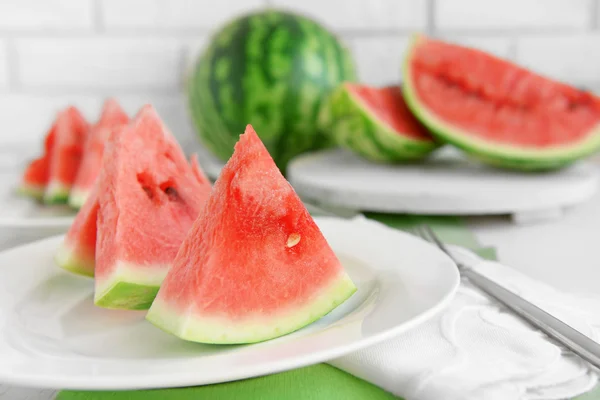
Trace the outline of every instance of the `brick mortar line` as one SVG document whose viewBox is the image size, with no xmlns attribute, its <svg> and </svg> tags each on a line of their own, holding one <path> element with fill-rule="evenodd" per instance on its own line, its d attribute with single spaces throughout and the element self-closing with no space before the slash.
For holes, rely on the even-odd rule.
<svg viewBox="0 0 600 400">
<path fill-rule="evenodd" d="M 590 12 L 591 16 L 590 27 L 592 30 L 596 30 L 600 28 L 600 1 L 598 0 L 592 0 L 590 7 Z"/>
<path fill-rule="evenodd" d="M 6 53 L 7 57 L 8 75 L 8 93 L 12 93 L 20 88 L 19 69 L 19 64 L 17 48 L 16 44 L 13 38 L 8 37 L 10 38 L 6 38 L 5 45 Z"/>
<path fill-rule="evenodd" d="M 435 12 L 437 8 L 437 0 L 428 0 L 426 4 L 426 28 L 429 35 L 435 36 L 437 30 L 435 22 Z"/>
<path fill-rule="evenodd" d="M 168 98 L 178 98 L 184 94 L 179 84 L 174 85 L 173 87 L 167 88 L 139 86 L 133 86 L 129 87 L 125 86 L 106 88 L 96 86 L 84 85 L 79 86 L 61 85 L 52 86 L 50 85 L 21 85 L 10 92 L 0 93 L 0 97 L 7 95 L 21 95 L 39 97 L 46 97 L 50 98 L 57 97 L 82 96 L 88 96 L 92 97 L 113 95 L 116 96 L 148 96 L 146 97 L 156 96 Z"/>
<path fill-rule="evenodd" d="M 93 27 L 96 32 L 100 32 L 105 33 L 106 29 L 104 18 L 104 11 L 103 7 L 102 0 L 93 0 L 92 9 L 93 16 L 92 14 Z"/>
<path fill-rule="evenodd" d="M 25 31 L 4 30 L 0 29 L 0 38 L 29 39 L 70 39 L 74 40 L 97 39 L 142 39 L 146 38 L 159 39 L 199 39 L 210 36 L 216 29 L 210 28 L 188 29 L 167 29 L 134 28 L 130 29 L 113 29 L 101 32 L 90 30 L 69 30 L 65 31 L 53 30 Z M 546 28 L 484 29 L 443 29 L 435 28 L 435 34 L 441 37 L 448 35 L 481 36 L 486 37 L 494 36 L 529 35 L 560 36 L 575 36 L 589 34 L 597 34 L 597 31 L 582 31 L 577 29 L 559 28 Z M 375 28 L 329 28 L 340 35 L 363 36 L 377 36 L 409 34 L 428 30 L 428 24 L 424 27 L 379 29 Z"/>
</svg>

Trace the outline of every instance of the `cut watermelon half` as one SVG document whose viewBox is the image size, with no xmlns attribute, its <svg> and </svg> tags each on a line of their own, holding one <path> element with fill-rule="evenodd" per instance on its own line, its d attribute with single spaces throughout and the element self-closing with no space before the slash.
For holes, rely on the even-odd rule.
<svg viewBox="0 0 600 400">
<path fill-rule="evenodd" d="M 124 124 L 128 123 L 129 117 L 123 110 L 115 99 L 109 98 L 104 103 L 99 120 L 91 129 L 85 143 L 83 155 L 74 183 L 69 196 L 69 205 L 77 209 L 83 206 L 99 173 L 101 167 L 104 144 L 108 138 L 112 130 Z"/>
<path fill-rule="evenodd" d="M 99 191 L 99 207 L 97 223 L 97 231 L 95 281 L 95 304 L 106 308 L 147 309 L 152 302 L 184 238 L 206 200 L 211 188 L 210 183 L 201 184 L 174 137 L 167 131 L 153 107 L 148 105 L 142 108 L 131 123 L 112 133 L 104 151 L 102 168 L 98 179 Z"/>
<path fill-rule="evenodd" d="M 44 140 L 44 154 L 30 162 L 23 175 L 21 183 L 18 189 L 18 192 L 26 196 L 32 197 L 38 200 L 42 200 L 49 180 L 49 172 L 52 149 L 54 145 L 56 133 L 56 124 L 53 123 Z"/>
<path fill-rule="evenodd" d="M 421 122 L 442 140 L 453 144 L 483 161 L 501 167 L 528 170 L 541 170 L 561 167 L 597 151 L 600 147 L 600 100 L 591 94 L 540 75 L 482 51 L 428 38 L 422 35 L 415 35 L 404 62 L 403 73 L 404 77 L 403 90 L 408 106 Z"/>
<path fill-rule="evenodd" d="M 422 159 L 439 147 L 439 143 L 433 139 L 427 130 L 412 114 L 406 105 L 399 86 L 389 86 L 381 88 L 377 88 L 351 83 L 343 83 L 330 97 L 326 111 L 329 123 L 325 123 L 338 144 L 372 161 L 390 163 L 410 161 Z"/>
<path fill-rule="evenodd" d="M 44 195 L 44 202 L 49 203 L 66 203 L 68 199 L 71 188 L 76 176 L 82 157 L 84 143 L 89 130 L 89 125 L 81 114 L 75 107 L 72 106 L 60 112 L 57 118 L 55 132 L 55 139 L 51 151 L 48 183 Z"/>
<path fill-rule="evenodd" d="M 99 208 L 97 186 L 93 186 L 92 191 L 83 206 L 78 212 L 66 235 L 63 243 L 55 255 L 55 261 L 57 265 L 64 269 L 80 275 L 89 276 L 94 276 L 96 239 L 97 235 L 97 216 Z"/>
<path fill-rule="evenodd" d="M 204 208 L 186 238 L 146 318 L 158 327 L 183 339 L 198 342 L 224 344 L 259 342 L 287 334 L 309 324 L 330 312 L 354 293 L 356 288 L 298 196 L 282 175 L 253 128 L 249 125 L 235 147 L 235 151 L 223 169 Z"/>
</svg>

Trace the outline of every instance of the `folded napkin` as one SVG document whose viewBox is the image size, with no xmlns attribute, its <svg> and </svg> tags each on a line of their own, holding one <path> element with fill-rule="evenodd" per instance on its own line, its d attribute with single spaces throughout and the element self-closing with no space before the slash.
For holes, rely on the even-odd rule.
<svg viewBox="0 0 600 400">
<path fill-rule="evenodd" d="M 408 400 L 456 400 L 559 399 L 572 398 L 588 391 L 597 383 L 598 377 L 588 365 L 566 352 L 496 303 L 485 296 L 464 280 L 452 304 L 439 316 L 395 339 L 332 361 L 331 364 Z M 465 249 L 452 248 L 459 259 L 475 262 L 476 268 L 490 278 L 535 303 L 595 340 L 600 340 L 600 297 L 579 296 L 562 293 L 497 262 L 485 261 Z"/>
<path fill-rule="evenodd" d="M 359 399 L 394 399 L 400 396 L 408 400 L 484 400 L 567 399 L 588 392 L 595 386 L 598 378 L 586 365 L 570 355 L 483 295 L 464 281 L 449 307 L 433 319 L 394 339 L 329 362 L 295 370 L 236 382 L 188 388 L 114 392 L 61 391 L 56 400 L 139 400 L 260 399 L 346 400 Z M 600 337 L 600 298 L 579 296 L 562 293 L 497 262 L 487 261 L 464 248 L 477 249 L 477 241 L 457 218 L 427 218 L 408 216 L 371 215 L 371 217 L 399 229 L 405 229 L 423 222 L 428 222 L 445 241 L 463 246 L 452 250 L 462 259 L 476 262 L 479 270 L 507 287 L 530 299 L 597 341 Z M 585 399 L 600 399 L 593 394 Z M 489 253 L 476 251 L 491 259 Z"/>
</svg>

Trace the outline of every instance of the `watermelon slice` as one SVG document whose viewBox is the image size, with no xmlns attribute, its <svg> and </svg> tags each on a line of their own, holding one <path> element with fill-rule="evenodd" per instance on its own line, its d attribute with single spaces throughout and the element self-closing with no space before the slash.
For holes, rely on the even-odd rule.
<svg viewBox="0 0 600 400">
<path fill-rule="evenodd" d="M 65 237 L 64 242 L 58 250 L 55 256 L 55 263 L 62 268 L 77 274 L 87 276 L 94 276 L 95 256 L 95 251 L 97 232 L 97 217 L 99 206 L 97 189 L 97 185 L 94 185 L 88 199 L 83 206 L 78 212 Z"/>
<path fill-rule="evenodd" d="M 44 154 L 30 162 L 23 175 L 21 184 L 17 191 L 26 196 L 32 197 L 38 200 L 42 200 L 44 196 L 45 191 L 49 178 L 49 172 L 51 156 L 51 151 L 54 145 L 56 133 L 56 124 L 54 123 L 46 135 L 44 142 Z"/>
<path fill-rule="evenodd" d="M 85 143 L 83 157 L 77 173 L 76 178 L 69 196 L 69 205 L 77 209 L 83 206 L 99 173 L 102 161 L 102 156 L 104 148 L 104 144 L 108 138 L 112 129 L 129 122 L 129 117 L 123 110 L 115 99 L 110 98 L 105 101 L 99 120 L 91 129 Z"/>
<path fill-rule="evenodd" d="M 95 304 L 106 308 L 147 309 L 152 302 L 187 232 L 198 215 L 200 209 L 208 197 L 211 187 L 208 183 L 200 183 L 174 137 L 167 131 L 153 107 L 149 105 L 142 108 L 131 123 L 112 133 L 104 151 L 102 168 L 98 179 L 99 191 L 99 207 L 97 225 L 95 284 Z"/>
<path fill-rule="evenodd" d="M 249 124 L 235 147 L 234 153 L 223 169 L 204 208 L 186 238 L 146 318 L 158 327 L 183 339 L 198 342 L 225 344 L 258 342 L 281 336 L 307 325 L 333 310 L 355 292 L 356 288 L 298 196 L 282 175 L 254 130 Z"/>
<path fill-rule="evenodd" d="M 562 167 L 594 152 L 600 148 L 600 100 L 591 94 L 545 77 L 481 51 L 416 35 L 405 59 L 403 71 L 404 79 L 403 90 L 409 109 L 440 139 L 451 143 L 485 162 L 501 167 L 525 170 L 541 170 Z"/>
<path fill-rule="evenodd" d="M 25 170 L 21 184 L 19 188 L 19 192 L 24 195 L 40 200 L 43 198 L 46 185 L 48 181 L 49 161 L 49 157 L 43 156 L 32 161 Z"/>
<path fill-rule="evenodd" d="M 337 88 L 330 98 L 323 118 L 327 118 L 330 122 L 324 122 L 338 144 L 372 161 L 391 163 L 418 160 L 424 158 L 440 146 L 427 131 L 427 130 L 412 114 L 405 103 L 399 86 L 389 86 L 381 88 L 376 88 L 358 84 L 344 83 Z"/>
<path fill-rule="evenodd" d="M 70 191 L 78 170 L 82 156 L 83 150 L 83 145 L 89 129 L 89 125 L 81 114 L 75 107 L 71 106 L 59 113 L 56 123 L 54 143 L 50 152 L 49 175 L 48 183 L 44 195 L 44 202 L 49 203 L 66 203 L 68 199 Z"/>
</svg>

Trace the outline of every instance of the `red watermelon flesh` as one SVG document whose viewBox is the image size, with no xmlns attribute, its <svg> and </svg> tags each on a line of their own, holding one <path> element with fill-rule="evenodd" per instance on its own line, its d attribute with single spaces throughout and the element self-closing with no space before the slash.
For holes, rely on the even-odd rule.
<svg viewBox="0 0 600 400">
<path fill-rule="evenodd" d="M 509 164 L 520 163 L 523 167 L 566 162 L 595 150 L 600 144 L 600 100 L 594 95 L 535 73 L 529 70 L 482 51 L 425 37 L 420 35 L 415 37 L 414 42 L 406 58 L 404 70 L 404 94 L 410 108 L 420 120 L 441 138 L 499 164 L 505 163 Z"/>
<path fill-rule="evenodd" d="M 69 204 L 75 208 L 80 208 L 84 204 L 99 173 L 102 161 L 102 157 L 104 145 L 110 134 L 111 130 L 121 125 L 128 123 L 129 117 L 123 110 L 115 99 L 110 98 L 105 101 L 99 120 L 91 129 L 85 143 L 83 155 L 69 198 Z"/>
<path fill-rule="evenodd" d="M 298 196 L 282 175 L 252 127 L 248 126 L 235 147 L 234 153 L 222 171 L 205 206 L 186 238 L 158 294 L 147 315 L 147 319 L 162 329 L 186 340 L 209 343 L 246 343 L 262 341 L 286 334 L 309 324 L 332 310 L 352 295 L 356 288 Z"/>
<path fill-rule="evenodd" d="M 55 256 L 55 261 L 60 267 L 80 275 L 90 276 L 94 276 L 96 238 L 97 234 L 97 215 L 99 207 L 97 185 L 94 185 L 90 194 L 87 200 L 78 212 L 66 235 L 63 243 Z"/>
<path fill-rule="evenodd" d="M 51 154 L 51 149 L 53 148 L 55 140 L 55 128 L 56 124 L 53 124 L 46 136 L 44 140 L 44 154 L 30 162 L 23 175 L 19 191 L 24 194 L 40 200 L 42 199 L 49 179 L 49 173 Z"/>
<path fill-rule="evenodd" d="M 63 203 L 67 202 L 71 188 L 76 176 L 82 157 L 84 144 L 89 129 L 89 125 L 81 114 L 76 108 L 71 106 L 60 112 L 57 118 L 55 132 L 55 139 L 50 154 L 49 182 L 44 195 L 44 201 L 48 203 Z"/>
<path fill-rule="evenodd" d="M 362 101 L 367 108 L 372 112 L 376 114 L 379 119 L 389 125 L 395 132 L 402 133 L 403 136 L 414 139 L 429 140 L 431 136 L 421 123 L 414 117 L 406 105 L 405 101 L 399 86 L 389 86 L 381 88 L 377 88 L 359 84 L 345 83 L 352 94 Z"/>
<path fill-rule="evenodd" d="M 209 183 L 200 183 L 174 137 L 167 131 L 153 107 L 148 105 L 142 108 L 131 123 L 112 133 L 104 151 L 102 168 L 98 179 L 100 208 L 98 213 L 97 230 L 95 282 L 95 304 L 106 308 L 147 309 L 152 302 L 185 236 L 206 200 L 211 188 Z"/>
</svg>

